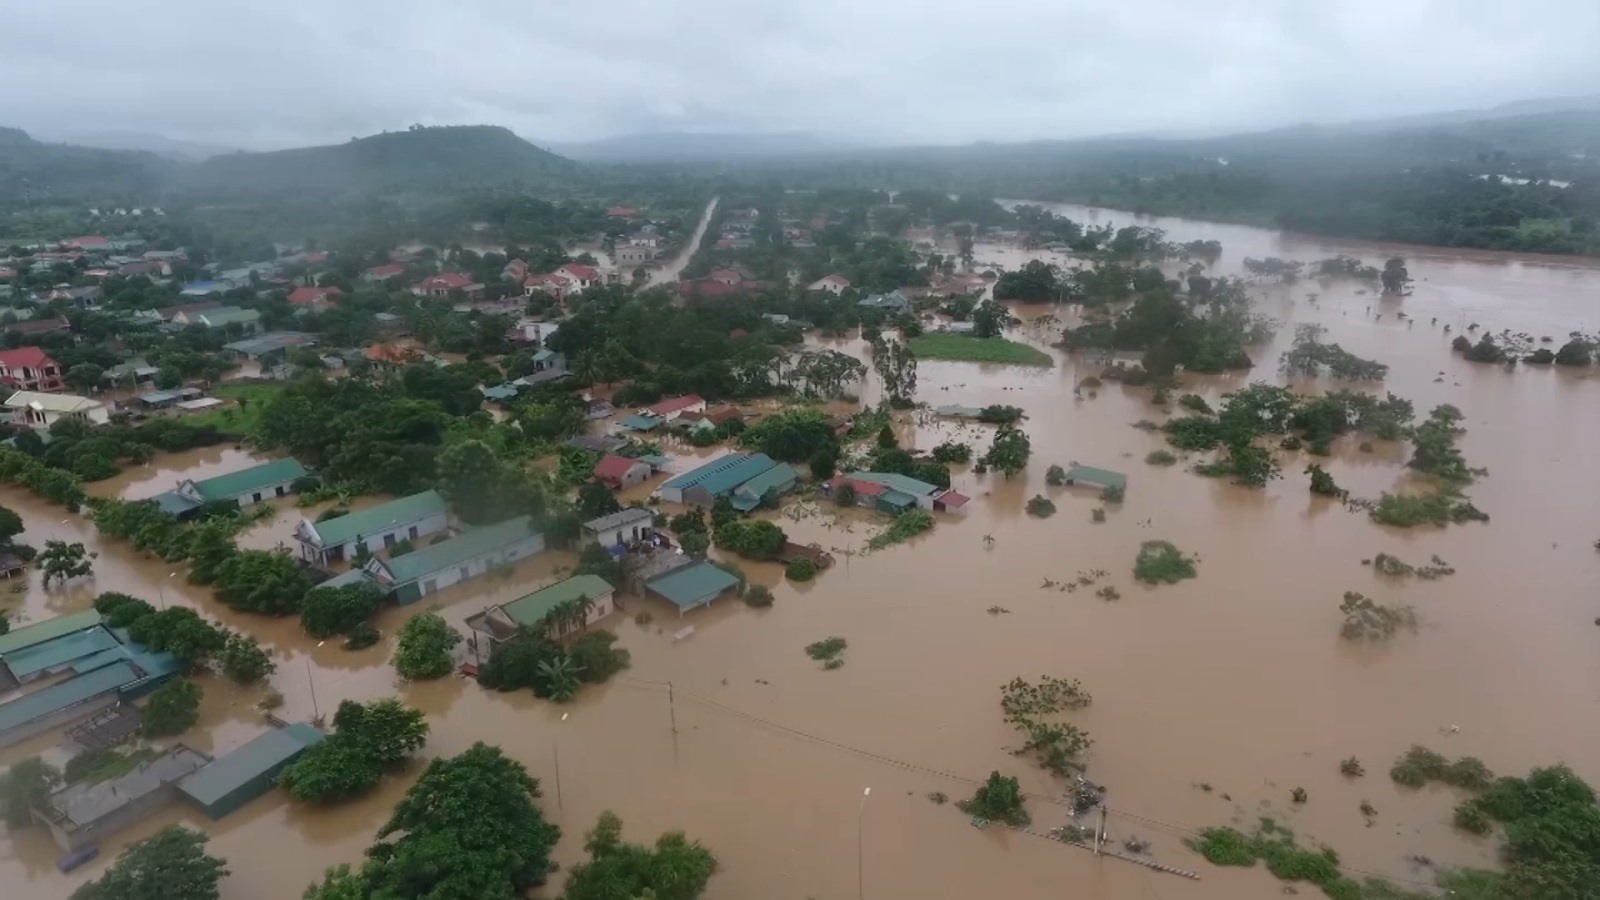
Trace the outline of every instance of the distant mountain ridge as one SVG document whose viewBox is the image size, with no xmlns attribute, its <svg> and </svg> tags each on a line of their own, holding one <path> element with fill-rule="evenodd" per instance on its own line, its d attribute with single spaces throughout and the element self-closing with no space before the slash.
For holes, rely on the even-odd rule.
<svg viewBox="0 0 1600 900">
<path fill-rule="evenodd" d="M 807 132 L 745 133 L 666 132 L 662 133 L 624 135 L 584 142 L 551 145 L 552 150 L 577 161 L 605 163 L 648 163 L 715 162 L 779 158 L 848 151 L 856 147 L 845 142 L 828 140 Z"/>
<path fill-rule="evenodd" d="M 213 156 L 240 152 L 238 148 L 217 146 L 196 142 L 169 138 L 160 134 L 132 131 L 96 131 L 92 132 L 67 132 L 49 136 L 56 142 L 100 149 L 146 151 L 178 162 L 198 162 Z"/>
</svg>

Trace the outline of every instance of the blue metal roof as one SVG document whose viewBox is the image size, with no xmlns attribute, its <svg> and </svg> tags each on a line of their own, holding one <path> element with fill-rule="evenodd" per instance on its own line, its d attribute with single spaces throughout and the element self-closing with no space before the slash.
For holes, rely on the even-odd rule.
<svg viewBox="0 0 1600 900">
<path fill-rule="evenodd" d="M 0 705 L 0 733 L 19 727 L 140 680 L 140 676 L 128 662 L 121 662 L 22 696 Z"/>
<path fill-rule="evenodd" d="M 668 573 L 648 583 L 647 588 L 668 600 L 682 611 L 706 604 L 722 593 L 736 586 L 739 579 L 709 562 L 701 561 Z"/>
</svg>

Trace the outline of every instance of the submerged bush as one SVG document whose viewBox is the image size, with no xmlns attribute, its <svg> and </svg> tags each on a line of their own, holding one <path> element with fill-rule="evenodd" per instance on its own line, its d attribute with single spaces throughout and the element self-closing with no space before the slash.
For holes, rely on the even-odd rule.
<svg viewBox="0 0 1600 900">
<path fill-rule="evenodd" d="M 1052 515 L 1057 511 L 1054 502 L 1041 495 L 1036 495 L 1026 502 L 1026 512 L 1030 515 L 1041 518 L 1046 518 Z"/>
<path fill-rule="evenodd" d="M 1340 634 L 1350 640 L 1381 641 L 1393 637 L 1400 629 L 1415 630 L 1417 621 L 1414 611 L 1406 605 L 1384 606 L 1358 592 L 1345 592 L 1339 610 L 1346 616 Z"/>
<path fill-rule="evenodd" d="M 1165 450 L 1156 450 L 1148 454 L 1145 459 L 1146 464 L 1164 467 L 1174 465 L 1178 460 L 1176 456 L 1170 452 Z"/>
<path fill-rule="evenodd" d="M 1148 584 L 1175 584 L 1182 580 L 1196 577 L 1197 573 L 1193 560 L 1185 556 L 1175 545 L 1166 541 L 1147 541 L 1142 544 L 1135 561 L 1134 574 L 1137 579 Z"/>
</svg>

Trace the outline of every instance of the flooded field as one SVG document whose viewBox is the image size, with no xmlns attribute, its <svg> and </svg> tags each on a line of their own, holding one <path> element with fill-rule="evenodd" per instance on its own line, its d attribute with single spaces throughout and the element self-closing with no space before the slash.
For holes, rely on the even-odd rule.
<svg viewBox="0 0 1600 900">
<path fill-rule="evenodd" d="M 966 519 L 942 518 L 934 533 L 879 553 L 858 554 L 879 525 L 864 515 L 798 514 L 780 520 L 793 539 L 834 548 L 839 564 L 807 586 L 785 583 L 777 566 L 741 565 L 778 597 L 769 611 L 726 599 L 680 620 L 663 604 L 625 596 L 627 612 L 608 621 L 634 656 L 631 671 L 562 708 L 524 694 L 492 694 L 460 679 L 405 685 L 387 664 L 398 625 L 430 604 L 382 612 L 383 643 L 356 654 L 306 638 L 296 623 L 232 614 L 178 574 L 18 490 L 0 490 L 0 502 L 26 517 L 29 541 L 81 540 L 99 553 L 94 580 L 0 596 L 0 605 L 31 620 L 87 607 L 96 592 L 114 589 L 193 607 L 261 639 L 275 656 L 285 719 L 307 718 L 344 700 L 396 695 L 430 714 L 429 756 L 459 753 L 477 739 L 500 745 L 543 781 L 545 810 L 566 831 L 556 857 L 567 866 L 581 857 L 582 833 L 603 809 L 618 811 L 636 841 L 677 828 L 713 847 L 722 866 L 706 895 L 714 900 L 858 896 L 892 898 L 966 897 L 1230 900 L 1281 895 L 1265 870 L 1213 869 L 1179 843 L 1192 829 L 1270 814 L 1339 851 L 1347 870 L 1429 884 L 1433 873 L 1407 861 L 1420 853 L 1443 865 L 1492 863 L 1494 844 L 1451 829 L 1452 790 L 1396 788 L 1385 770 L 1411 743 L 1479 757 L 1500 773 L 1563 760 L 1592 782 L 1600 779 L 1600 628 L 1596 628 L 1600 517 L 1593 451 L 1600 443 L 1600 378 L 1566 370 L 1475 366 L 1450 353 L 1444 323 L 1563 336 L 1600 321 L 1600 269 L 1573 261 L 1407 249 L 1415 295 L 1383 300 L 1349 282 L 1262 291 L 1258 308 L 1285 323 L 1250 375 L 1187 379 L 1185 388 L 1211 400 L 1254 379 L 1272 379 L 1295 322 L 1319 321 L 1345 349 L 1391 366 L 1385 387 L 1426 410 L 1445 401 L 1463 409 L 1465 458 L 1491 473 L 1468 490 L 1491 523 L 1391 531 L 1306 490 L 1303 458 L 1282 454 L 1284 478 L 1256 491 L 1143 462 L 1164 441 L 1129 424 L 1163 417 L 1142 392 L 1111 385 L 1078 399 L 1072 388 L 1087 372 L 1056 349 L 1048 370 L 922 362 L 918 398 L 929 404 L 1024 406 L 1034 455 L 1026 473 L 1011 480 L 957 470 L 954 486 L 975 498 Z M 215 824 L 179 807 L 111 841 L 100 861 L 69 877 L 54 872 L 55 848 L 38 829 L 0 839 L 0 883 L 6 896 L 62 898 L 131 841 L 179 818 L 214 835 L 209 851 L 228 860 L 225 898 L 293 898 L 328 865 L 357 861 L 417 769 L 358 802 L 314 810 L 272 795 Z M 1088 775 L 1107 786 L 1112 837 L 1151 839 L 1157 861 L 1201 874 L 1198 882 L 1156 872 L 1027 833 L 973 829 L 963 814 L 925 798 L 935 790 L 962 799 L 992 770 L 1021 777 L 1037 831 L 1065 822 L 1058 783 L 1009 750 L 1019 739 L 1000 719 L 999 685 L 1042 675 L 1081 679 L 1095 702 L 1072 719 L 1094 737 Z M 1215 272 L 1234 274 L 1245 256 L 1312 260 L 1345 251 L 1378 262 L 1388 251 L 1232 226 L 1155 219 L 1172 239 L 1217 238 L 1225 247 Z M 1378 649 L 1340 641 L 1339 597 L 1348 589 L 1415 606 L 1423 627 Z M 205 718 L 185 739 L 206 752 L 228 751 L 263 728 L 251 691 L 207 677 Z M 509 578 L 482 578 L 428 599 L 453 621 L 548 582 L 572 559 L 551 553 L 523 565 Z M 1347 441 L 1323 465 L 1353 494 L 1371 497 L 1404 481 L 1405 449 L 1380 443 L 1368 454 Z M 213 474 L 249 463 L 245 452 L 224 448 L 171 457 L 94 488 L 132 497 L 170 489 L 181 471 Z M 1127 501 L 1096 525 L 1094 494 L 1044 485 L 1045 467 L 1075 461 L 1128 473 Z M 1173 586 L 1143 588 L 1130 575 L 1140 541 L 1164 538 L 1200 558 L 1198 578 Z M 1381 579 L 1360 562 L 1384 551 L 1416 563 L 1438 554 L 1459 571 L 1436 581 Z M 961 432 L 982 451 L 990 431 L 917 420 L 902 432 L 922 450 Z M 844 668 L 824 672 L 801 648 L 831 634 L 849 640 Z M 278 516 L 245 536 L 247 547 L 283 542 L 300 512 L 283 503 Z M 1098 569 L 1122 599 L 1040 588 Z M 1026 516 L 1023 503 L 1042 492 L 1060 508 L 1046 521 Z M 1368 767 L 1364 780 L 1342 778 L 1337 762 L 1354 754 Z M 1060 208 L 1074 218 L 1132 223 L 1132 215 Z M 1020 252 L 980 244 L 977 257 L 1019 264 Z M 44 749 L 44 740 L 5 751 L 1 763 Z M 1057 335 L 1042 327 L 1028 332 L 1042 348 Z M 1357 808 L 1365 799 L 1379 811 L 1371 826 Z M 1309 803 L 1290 805 L 1292 788 L 1306 789 Z M 1027 320 L 1058 310 L 1019 309 Z"/>
</svg>

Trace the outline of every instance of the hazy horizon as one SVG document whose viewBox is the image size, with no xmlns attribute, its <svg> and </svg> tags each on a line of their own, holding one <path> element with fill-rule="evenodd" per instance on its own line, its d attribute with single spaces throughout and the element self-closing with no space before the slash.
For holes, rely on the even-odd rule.
<svg viewBox="0 0 1600 900">
<path fill-rule="evenodd" d="M 63 0 L 7 10 L 8 52 L 0 57 L 0 77 L 23 88 L 0 95 L 0 122 L 51 139 L 124 131 L 245 151 L 333 143 L 413 125 L 498 124 L 539 145 L 558 145 L 648 133 L 812 134 L 823 140 L 862 145 L 957 144 L 1142 134 L 1211 134 L 1486 108 L 1522 100 L 1592 94 L 1600 79 L 1600 4 L 1575 0 L 1532 0 L 1514 7 L 1488 0 L 1346 0 L 1313 6 L 1282 0 L 1231 0 L 1198 12 L 1193 3 L 1165 0 L 1130 6 L 1099 0 L 996 0 L 981 9 L 895 0 L 835 1 L 762 10 L 727 0 L 617 0 L 596 18 L 592 5 L 558 1 L 530 7 L 501 0 L 468 0 L 450 7 L 410 0 L 355 0 L 335 6 L 284 0 L 267 11 L 239 0 L 173 0 L 158 18 L 141 9 Z"/>
</svg>

